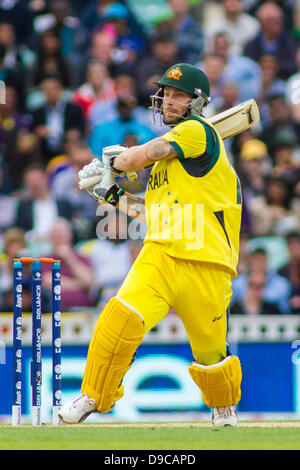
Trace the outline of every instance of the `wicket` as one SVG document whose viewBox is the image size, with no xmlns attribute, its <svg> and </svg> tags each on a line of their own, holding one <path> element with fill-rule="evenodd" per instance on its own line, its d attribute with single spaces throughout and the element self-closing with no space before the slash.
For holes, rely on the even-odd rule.
<svg viewBox="0 0 300 470">
<path fill-rule="evenodd" d="M 32 425 L 36 426 L 41 425 L 41 404 L 42 366 L 42 326 L 41 322 L 42 316 L 42 263 L 52 264 L 52 373 L 53 387 L 52 410 L 52 425 L 61 425 L 58 412 L 61 405 L 61 385 L 62 381 L 61 368 L 61 313 L 60 309 L 61 295 L 61 261 L 48 258 L 42 258 L 38 259 L 30 258 L 21 258 L 15 259 L 13 268 L 14 274 L 13 290 L 14 294 L 13 305 L 13 368 L 14 366 L 13 384 L 12 425 L 16 426 L 21 424 L 22 388 L 22 304 L 23 282 L 23 264 L 32 264 L 32 354 L 31 369 L 30 373 L 31 377 L 32 397 Z"/>
</svg>

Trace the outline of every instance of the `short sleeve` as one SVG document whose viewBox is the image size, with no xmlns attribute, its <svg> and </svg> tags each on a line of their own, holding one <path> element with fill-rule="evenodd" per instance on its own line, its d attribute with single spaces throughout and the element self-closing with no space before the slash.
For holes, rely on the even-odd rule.
<svg viewBox="0 0 300 470">
<path fill-rule="evenodd" d="M 161 137 L 170 143 L 174 147 L 178 154 L 179 159 L 195 158 L 205 154 L 207 150 L 213 143 L 214 138 L 212 130 L 195 119 L 189 119 L 178 124 L 170 131 Z"/>
</svg>

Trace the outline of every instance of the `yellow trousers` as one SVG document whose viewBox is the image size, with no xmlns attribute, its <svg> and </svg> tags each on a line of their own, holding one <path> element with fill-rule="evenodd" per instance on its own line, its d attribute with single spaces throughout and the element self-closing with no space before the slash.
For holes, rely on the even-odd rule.
<svg viewBox="0 0 300 470">
<path fill-rule="evenodd" d="M 226 311 L 230 302 L 231 292 L 231 276 L 224 266 L 210 263 L 186 260 L 171 257 L 162 250 L 159 244 L 148 242 L 143 247 L 117 294 L 119 298 L 140 313 L 144 320 L 145 332 L 149 331 L 173 309 L 183 322 L 189 339 L 194 358 L 198 362 L 205 365 L 215 364 L 227 356 L 226 338 L 227 328 L 227 320 Z"/>
</svg>

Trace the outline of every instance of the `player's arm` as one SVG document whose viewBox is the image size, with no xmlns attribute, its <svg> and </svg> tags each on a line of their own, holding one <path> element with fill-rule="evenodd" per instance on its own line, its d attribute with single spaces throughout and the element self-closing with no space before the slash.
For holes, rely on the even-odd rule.
<svg viewBox="0 0 300 470">
<path fill-rule="evenodd" d="M 118 171 L 129 172 L 134 172 L 145 167 L 153 165 L 158 160 L 177 158 L 182 159 L 198 157 L 206 152 L 208 139 L 213 141 L 215 137 L 210 129 L 205 130 L 204 126 L 201 122 L 188 120 L 188 121 L 180 123 L 163 136 L 156 138 L 145 144 L 127 149 L 111 159 L 111 166 Z"/>
<path fill-rule="evenodd" d="M 203 124 L 200 122 L 187 120 L 178 124 L 168 132 L 162 136 L 154 139 L 143 145 L 135 146 L 120 152 L 116 155 L 111 154 L 108 161 L 110 167 L 118 172 L 135 172 L 141 169 L 152 165 L 157 161 L 165 159 L 180 158 L 180 159 L 189 158 L 193 158 L 200 155 L 206 151 L 206 133 Z"/>
<path fill-rule="evenodd" d="M 166 140 L 162 137 L 158 137 L 142 145 L 132 147 L 124 151 L 113 159 L 113 168 L 120 171 L 129 172 L 137 171 L 146 167 L 160 160 L 174 158 L 178 156 L 175 148 Z"/>
</svg>

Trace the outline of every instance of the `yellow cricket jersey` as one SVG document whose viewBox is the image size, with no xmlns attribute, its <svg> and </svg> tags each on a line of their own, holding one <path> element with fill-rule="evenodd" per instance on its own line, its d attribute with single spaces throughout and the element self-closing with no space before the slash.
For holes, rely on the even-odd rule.
<svg viewBox="0 0 300 470">
<path fill-rule="evenodd" d="M 237 273 L 236 269 L 238 260 L 239 238 L 242 205 L 240 183 L 238 178 L 227 157 L 222 139 L 218 133 L 208 121 L 201 117 L 195 116 L 183 120 L 162 137 L 177 150 L 178 158 L 165 159 L 154 164 L 147 186 L 145 201 L 148 230 L 145 243 L 152 241 L 160 244 L 163 250 L 170 255 L 178 258 L 216 263 L 227 267 L 234 277 Z"/>
</svg>

